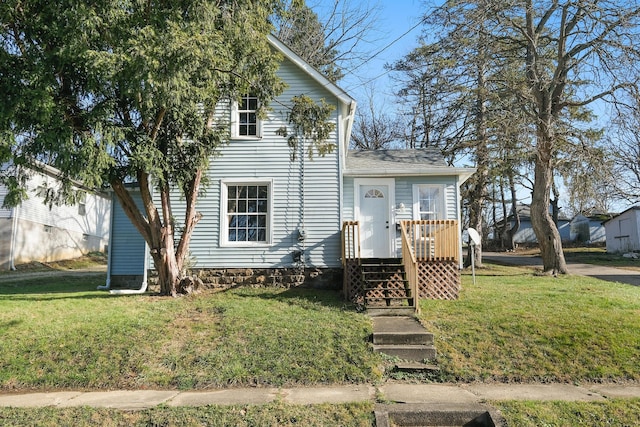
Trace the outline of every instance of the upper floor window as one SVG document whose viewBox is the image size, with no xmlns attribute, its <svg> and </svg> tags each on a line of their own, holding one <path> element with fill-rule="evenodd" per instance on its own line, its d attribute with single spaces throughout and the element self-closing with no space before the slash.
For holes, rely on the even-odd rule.
<svg viewBox="0 0 640 427">
<path fill-rule="evenodd" d="M 252 95 L 243 95 L 240 100 L 240 102 L 236 104 L 236 110 L 234 113 L 234 136 L 239 137 L 260 137 L 260 122 L 258 118 L 259 101 L 257 97 Z"/>
<path fill-rule="evenodd" d="M 444 186 L 440 185 L 418 184 L 413 186 L 414 219 L 423 220 L 430 220 L 445 219 L 444 192 Z"/>
</svg>

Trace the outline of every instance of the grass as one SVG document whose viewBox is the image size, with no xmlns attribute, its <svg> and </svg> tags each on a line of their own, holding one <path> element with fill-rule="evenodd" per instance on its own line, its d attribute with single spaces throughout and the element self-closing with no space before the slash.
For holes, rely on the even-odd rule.
<svg viewBox="0 0 640 427">
<path fill-rule="evenodd" d="M 83 277 L 70 276 L 58 279 L 28 279 L 16 284 L 0 283 L 0 391 L 137 388 L 206 389 L 231 386 L 286 386 L 316 384 L 379 382 L 385 362 L 366 342 L 371 331 L 371 320 L 343 302 L 338 293 L 309 290 L 260 289 L 244 288 L 177 299 L 140 295 L 115 298 L 94 289 L 105 281 L 102 274 Z M 640 288 L 576 276 L 552 278 L 535 276 L 531 269 L 491 265 L 478 271 L 475 286 L 468 274 L 463 274 L 463 289 L 459 301 L 421 301 L 421 319 L 435 335 L 440 373 L 429 381 L 472 382 L 554 382 L 575 383 L 640 381 Z M 208 425 L 324 425 L 373 426 L 372 404 L 298 406 L 275 402 L 270 405 L 184 408 L 161 407 L 133 412 L 91 408 L 0 408 L 0 425 L 152 425 L 175 426 Z M 502 411 L 510 426 L 632 425 L 640 416 L 640 399 L 614 399 L 601 402 L 491 402 Z"/>
<path fill-rule="evenodd" d="M 199 389 L 233 386 L 275 386 L 376 381 L 380 376 L 381 357 L 371 351 L 367 341 L 372 328 L 370 320 L 346 306 L 337 293 L 308 290 L 256 289 L 244 288 L 177 299 L 140 296 L 114 297 L 94 289 L 105 280 L 100 274 L 85 278 L 67 277 L 61 282 L 24 281 L 17 285 L 0 285 L 0 390 L 19 390 L 140 388 Z"/>
<path fill-rule="evenodd" d="M 373 426 L 373 404 L 369 402 L 337 405 L 290 405 L 279 402 L 275 402 L 267 405 L 250 405 L 191 407 L 181 407 L 177 408 L 163 407 L 140 411 L 122 411 L 110 409 L 82 408 L 70 408 L 66 409 L 50 408 L 23 409 L 17 408 L 0 408 L 0 425 L 54 427 L 63 426 L 86 427 L 99 425 L 107 427 L 120 426 L 163 426 L 167 427 L 198 426 L 236 426 L 240 427 L 261 426 Z"/>
<path fill-rule="evenodd" d="M 510 426 L 529 427 L 609 426 L 628 427 L 635 425 L 640 418 L 640 399 L 615 399 L 602 402 L 550 402 L 512 401 L 492 402 L 502 413 Z"/>
<path fill-rule="evenodd" d="M 554 277 L 535 277 L 530 269 L 489 265 L 486 269 L 477 271 L 477 282 L 474 286 L 470 276 L 463 276 L 463 288 L 458 302 L 421 300 L 421 319 L 428 329 L 434 333 L 439 354 L 440 381 L 529 382 L 623 382 L 640 381 L 640 288 L 578 276 Z"/>
</svg>

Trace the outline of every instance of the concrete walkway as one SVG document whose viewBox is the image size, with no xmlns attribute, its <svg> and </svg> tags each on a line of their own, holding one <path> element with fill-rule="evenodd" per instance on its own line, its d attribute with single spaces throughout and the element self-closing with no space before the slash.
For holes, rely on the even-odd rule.
<svg viewBox="0 0 640 427">
<path fill-rule="evenodd" d="M 56 407 L 63 408 L 84 406 L 125 410 L 138 410 L 152 408 L 159 405 L 178 406 L 231 405 L 236 404 L 265 404 L 278 399 L 291 404 L 319 404 L 324 403 L 337 404 L 351 402 L 384 400 L 389 403 L 444 405 L 477 405 L 489 400 L 522 400 L 599 401 L 612 398 L 640 398 L 640 385 L 607 385 L 599 384 L 580 386 L 561 384 L 423 384 L 389 383 L 380 386 L 366 385 L 354 385 L 319 387 L 283 388 L 241 388 L 204 391 L 140 390 L 101 391 L 95 392 L 68 391 L 18 394 L 0 394 L 0 407 Z"/>
<path fill-rule="evenodd" d="M 636 286 L 640 286 L 640 271 L 629 270 L 625 269 L 605 266 L 570 262 L 566 262 L 570 274 L 596 278 L 607 281 L 624 283 Z M 520 255 L 512 253 L 492 252 L 483 252 L 483 260 L 501 264 L 536 267 L 542 267 L 542 261 L 540 257 L 528 255 Z"/>
</svg>

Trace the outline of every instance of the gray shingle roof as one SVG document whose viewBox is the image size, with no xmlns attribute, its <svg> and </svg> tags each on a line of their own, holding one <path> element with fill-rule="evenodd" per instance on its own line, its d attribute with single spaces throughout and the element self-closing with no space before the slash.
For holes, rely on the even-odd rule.
<svg viewBox="0 0 640 427">
<path fill-rule="evenodd" d="M 463 183 L 475 172 L 475 168 L 457 167 L 448 166 L 439 150 L 435 149 L 403 149 L 401 150 L 380 150 L 358 151 L 350 150 L 347 155 L 344 172 L 344 176 L 363 177 L 388 177 L 411 176 L 457 176 L 459 184 Z"/>
<path fill-rule="evenodd" d="M 402 169 L 423 170 L 426 168 L 447 168 L 444 158 L 438 150 L 432 149 L 404 149 L 400 150 L 374 150 L 360 151 L 350 150 L 346 160 L 346 169 L 355 171 L 358 170 L 385 170 L 392 169 L 397 170 Z"/>
</svg>

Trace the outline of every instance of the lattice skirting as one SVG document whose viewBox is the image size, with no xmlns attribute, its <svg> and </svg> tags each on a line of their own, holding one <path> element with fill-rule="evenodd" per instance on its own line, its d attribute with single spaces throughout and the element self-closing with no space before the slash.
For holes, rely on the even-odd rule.
<svg viewBox="0 0 640 427">
<path fill-rule="evenodd" d="M 424 299 L 440 299 L 453 300 L 458 298 L 461 286 L 460 272 L 456 261 L 423 261 L 419 263 L 419 276 L 418 297 Z M 360 264 L 357 260 L 348 260 L 345 265 L 343 279 L 343 290 L 346 300 L 356 304 L 365 305 L 365 292 L 362 280 L 362 274 Z M 375 299 L 383 297 L 382 290 L 378 296 L 373 290 L 369 296 L 367 294 L 368 304 L 374 305 Z"/>
<path fill-rule="evenodd" d="M 343 282 L 343 292 L 346 300 L 357 304 L 364 305 L 364 289 L 362 279 L 362 273 L 360 264 L 358 260 L 347 260 L 344 267 Z"/>
<path fill-rule="evenodd" d="M 420 261 L 418 267 L 419 282 L 418 287 L 418 292 L 419 298 L 428 299 L 434 299 L 453 300 L 458 298 L 461 286 L 460 272 L 458 267 L 458 263 L 454 261 Z"/>
</svg>

